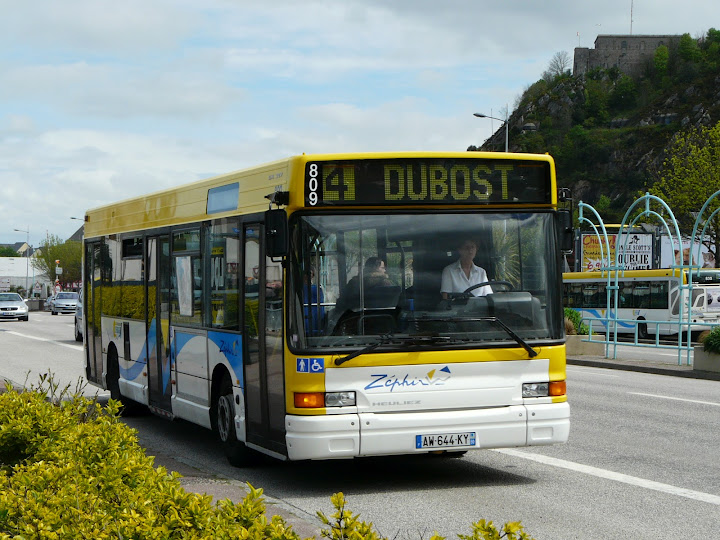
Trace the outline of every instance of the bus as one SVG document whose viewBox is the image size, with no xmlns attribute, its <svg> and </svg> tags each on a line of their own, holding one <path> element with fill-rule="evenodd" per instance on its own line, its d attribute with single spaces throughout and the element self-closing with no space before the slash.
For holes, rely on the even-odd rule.
<svg viewBox="0 0 720 540">
<path fill-rule="evenodd" d="M 647 339 L 651 337 L 677 335 L 680 324 L 689 320 L 691 333 L 695 334 L 712 328 L 720 322 L 720 270 L 702 268 L 691 273 L 687 268 L 636 270 L 621 271 L 617 277 L 618 297 L 616 308 L 613 288 L 608 296 L 608 284 L 615 286 L 615 271 L 572 272 L 563 274 L 564 293 L 563 300 L 565 306 L 577 310 L 594 333 L 605 333 L 609 320 L 616 319 L 616 325 L 611 326 L 610 331 L 616 326 L 618 334 L 637 334 L 638 339 Z M 688 280 L 688 275 L 692 275 L 691 289 Z M 690 316 L 688 320 L 688 306 L 690 306 Z M 680 318 L 681 301 L 683 313 Z M 688 304 L 688 294 L 692 300 Z"/>
<path fill-rule="evenodd" d="M 84 259 L 85 356 L 87 379 L 123 402 L 126 411 L 143 407 L 169 419 L 183 419 L 214 431 L 230 462 L 241 467 L 260 452 L 286 461 L 429 453 L 455 457 L 474 449 L 546 445 L 566 442 L 569 432 L 561 268 L 562 251 L 573 244 L 570 214 L 557 194 L 554 160 L 547 155 L 464 152 L 403 152 L 300 155 L 89 210 L 85 214 Z M 440 281 L 443 268 L 458 259 L 454 249 L 460 238 L 472 238 L 480 247 L 475 262 L 486 271 L 492 294 L 477 297 L 470 289 L 442 298 Z M 378 291 L 363 286 L 366 261 L 372 257 L 383 261 L 388 278 Z M 360 283 L 355 305 L 339 302 L 349 280 Z"/>
</svg>

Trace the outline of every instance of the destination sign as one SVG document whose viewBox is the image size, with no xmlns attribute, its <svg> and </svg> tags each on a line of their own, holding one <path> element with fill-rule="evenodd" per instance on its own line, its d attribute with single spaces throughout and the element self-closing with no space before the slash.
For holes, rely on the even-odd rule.
<svg viewBox="0 0 720 540">
<path fill-rule="evenodd" d="M 550 164 L 544 161 L 470 158 L 414 158 L 320 161 L 307 163 L 305 170 L 305 204 L 312 207 L 353 205 L 500 204 L 549 204 L 551 200 Z"/>
</svg>

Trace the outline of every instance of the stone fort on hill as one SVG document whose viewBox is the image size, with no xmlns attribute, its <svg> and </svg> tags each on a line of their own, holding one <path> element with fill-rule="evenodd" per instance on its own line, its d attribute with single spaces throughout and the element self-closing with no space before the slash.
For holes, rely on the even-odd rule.
<svg viewBox="0 0 720 540">
<path fill-rule="evenodd" d="M 608 69 L 614 67 L 618 67 L 622 73 L 629 75 L 641 75 L 647 63 L 653 61 L 655 51 L 659 46 L 664 45 L 670 49 L 678 44 L 681 36 L 677 35 L 598 35 L 595 41 L 595 48 L 579 47 L 574 50 L 573 76 L 583 75 L 596 68 Z"/>
</svg>

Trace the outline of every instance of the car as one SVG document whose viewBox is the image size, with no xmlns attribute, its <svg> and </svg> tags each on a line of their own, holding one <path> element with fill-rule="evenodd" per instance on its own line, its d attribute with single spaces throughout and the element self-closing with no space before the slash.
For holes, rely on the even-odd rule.
<svg viewBox="0 0 720 540">
<path fill-rule="evenodd" d="M 76 308 L 79 298 L 78 292 L 61 292 L 56 295 L 52 304 L 51 313 L 52 315 L 56 315 L 59 313 L 75 313 Z"/>
<path fill-rule="evenodd" d="M 44 310 L 47 311 L 51 311 L 52 309 L 52 305 L 54 301 L 56 295 L 52 295 L 47 298 L 44 304 Z"/>
<path fill-rule="evenodd" d="M 84 328 L 83 327 L 83 295 L 81 290 L 79 295 L 79 299 L 76 306 L 74 320 L 74 326 L 75 340 L 79 342 L 83 341 Z"/>
<path fill-rule="evenodd" d="M 5 292 L 0 294 L 0 319 L 17 319 L 23 321 L 29 321 L 29 308 L 21 296 L 16 293 Z"/>
</svg>

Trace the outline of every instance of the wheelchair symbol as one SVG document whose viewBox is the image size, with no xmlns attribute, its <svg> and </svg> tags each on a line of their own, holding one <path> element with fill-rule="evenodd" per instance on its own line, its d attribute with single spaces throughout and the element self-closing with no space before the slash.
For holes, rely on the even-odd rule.
<svg viewBox="0 0 720 540">
<path fill-rule="evenodd" d="M 323 373 L 324 371 L 324 359 L 320 358 L 312 358 L 314 359 L 310 359 L 310 372 L 313 373 Z"/>
<path fill-rule="evenodd" d="M 323 358 L 297 358 L 296 373 L 324 373 L 325 371 Z"/>
</svg>

